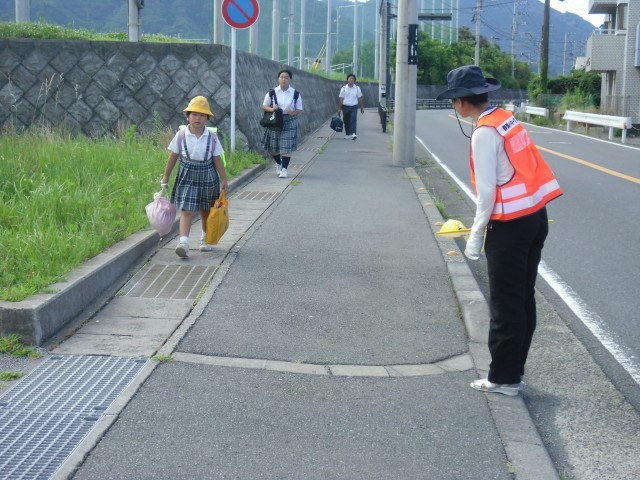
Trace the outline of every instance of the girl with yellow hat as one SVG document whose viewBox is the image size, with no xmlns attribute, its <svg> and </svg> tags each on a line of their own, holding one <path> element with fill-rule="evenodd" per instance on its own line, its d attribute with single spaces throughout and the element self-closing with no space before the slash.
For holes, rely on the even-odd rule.
<svg viewBox="0 0 640 480">
<path fill-rule="evenodd" d="M 226 171 L 220 157 L 224 152 L 217 135 L 206 128 L 207 121 L 213 116 L 206 98 L 202 96 L 195 96 L 185 109 L 188 125 L 176 134 L 167 148 L 170 152 L 161 185 L 164 189 L 168 186 L 170 175 L 179 159 L 179 168 L 171 195 L 171 201 L 180 211 L 179 240 L 174 252 L 183 259 L 189 256 L 189 235 L 193 217 L 196 211 L 200 211 L 202 233 L 200 239 L 200 251 L 211 251 L 212 247 L 205 242 L 207 219 L 211 208 L 220 195 L 220 190 L 227 190 Z"/>
</svg>

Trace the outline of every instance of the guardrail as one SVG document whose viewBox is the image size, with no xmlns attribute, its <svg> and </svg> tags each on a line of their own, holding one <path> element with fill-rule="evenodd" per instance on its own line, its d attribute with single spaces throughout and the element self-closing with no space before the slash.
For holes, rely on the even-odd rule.
<svg viewBox="0 0 640 480">
<path fill-rule="evenodd" d="M 574 111 L 566 111 L 562 119 L 567 121 L 567 126 L 566 130 L 570 131 L 574 122 L 583 123 L 585 124 L 588 131 L 590 125 L 609 127 L 609 140 L 612 141 L 614 136 L 614 129 L 617 128 L 622 130 L 622 143 L 626 143 L 627 128 L 632 128 L 632 117 L 621 117 L 605 115 Z"/>
<path fill-rule="evenodd" d="M 523 107 L 521 107 L 521 111 L 527 114 L 527 118 L 529 121 L 532 115 L 538 116 L 542 116 L 549 119 L 549 109 L 541 107 L 538 107 L 526 105 Z"/>
<path fill-rule="evenodd" d="M 378 107 L 378 111 L 380 118 L 383 133 L 386 133 L 387 121 L 387 116 L 388 112 L 387 107 L 380 102 L 379 101 Z"/>
</svg>

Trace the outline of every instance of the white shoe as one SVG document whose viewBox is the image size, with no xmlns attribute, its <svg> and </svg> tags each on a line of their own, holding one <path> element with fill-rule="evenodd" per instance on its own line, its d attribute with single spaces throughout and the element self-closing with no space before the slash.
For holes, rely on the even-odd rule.
<svg viewBox="0 0 640 480">
<path fill-rule="evenodd" d="M 354 134 L 352 134 L 351 139 L 354 140 L 358 137 L 357 136 L 354 132 Z"/>
<path fill-rule="evenodd" d="M 212 246 L 205 242 L 207 241 L 203 239 L 200 241 L 200 245 L 199 247 L 200 251 L 207 252 L 209 252 L 213 250 Z"/>
<path fill-rule="evenodd" d="M 183 258 L 187 258 L 189 255 L 189 246 L 187 242 L 181 242 L 175 247 L 175 252 L 179 257 Z"/>
<path fill-rule="evenodd" d="M 347 140 L 351 140 L 352 138 L 352 136 L 350 135 L 345 135 L 344 139 Z"/>
<path fill-rule="evenodd" d="M 279 174 L 279 178 L 287 178 L 288 176 L 287 170 L 286 168 L 282 168 Z"/>
<path fill-rule="evenodd" d="M 282 168 L 281 164 L 276 164 L 276 174 L 278 174 L 279 175 L 282 169 Z"/>
</svg>

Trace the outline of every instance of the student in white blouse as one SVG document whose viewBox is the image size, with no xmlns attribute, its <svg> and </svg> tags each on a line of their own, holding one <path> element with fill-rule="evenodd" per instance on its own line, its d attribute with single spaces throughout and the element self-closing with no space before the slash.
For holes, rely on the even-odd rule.
<svg viewBox="0 0 640 480">
<path fill-rule="evenodd" d="M 359 107 L 362 114 L 364 114 L 363 99 L 363 95 L 361 89 L 355 84 L 356 80 L 356 76 L 352 73 L 347 76 L 347 84 L 341 88 L 339 95 L 339 105 L 338 112 L 343 112 L 345 132 L 345 139 L 355 140 L 357 137 L 357 111 Z"/>
<path fill-rule="evenodd" d="M 297 116 L 303 111 L 302 97 L 290 84 L 293 74 L 288 70 L 281 70 L 278 74 L 278 86 L 273 89 L 274 99 L 269 91 L 263 99 L 262 109 L 267 112 L 272 112 L 279 108 L 282 110 L 284 122 L 282 128 L 266 127 L 263 135 L 262 142 L 263 146 L 272 156 L 276 163 L 276 172 L 280 178 L 287 178 L 291 152 L 297 150 L 298 133 L 297 129 L 298 125 Z"/>
</svg>

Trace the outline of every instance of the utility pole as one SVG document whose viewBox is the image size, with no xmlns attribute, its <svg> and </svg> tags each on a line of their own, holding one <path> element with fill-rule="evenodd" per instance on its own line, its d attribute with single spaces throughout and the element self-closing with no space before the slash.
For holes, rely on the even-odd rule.
<svg viewBox="0 0 640 480">
<path fill-rule="evenodd" d="M 358 59 L 358 1 L 354 0 L 354 40 L 353 45 L 352 68 L 352 72 L 357 75 Z"/>
<path fill-rule="evenodd" d="M 279 35 L 280 17 L 280 13 L 279 0 L 274 0 L 272 10 L 272 60 L 279 62 Z"/>
<path fill-rule="evenodd" d="M 477 0 L 475 14 L 476 30 L 475 41 L 476 39 L 475 48 L 475 65 L 480 66 L 480 25 L 482 5 L 482 0 Z"/>
<path fill-rule="evenodd" d="M 295 15 L 295 11 L 294 0 L 289 0 L 288 28 L 288 46 L 287 65 L 293 65 L 294 61 L 295 28 L 295 21 L 294 23 Z"/>
<path fill-rule="evenodd" d="M 301 70 L 305 70 L 306 50 L 306 0 L 301 0 L 301 11 L 300 15 L 301 29 L 299 47 L 300 54 L 299 55 L 300 60 L 299 63 L 299 67 Z"/>
<path fill-rule="evenodd" d="M 213 27 L 213 44 L 224 44 L 224 21 L 222 15 L 222 0 L 214 0 Z"/>
<path fill-rule="evenodd" d="M 376 0 L 375 28 L 374 58 L 374 78 L 379 79 L 379 63 L 380 41 L 380 25 L 381 25 L 379 12 L 380 8 L 380 0 Z"/>
<path fill-rule="evenodd" d="M 325 74 L 330 75 L 331 71 L 331 67 L 330 63 L 331 59 L 331 45 L 332 23 L 332 0 L 327 0 L 327 33 L 325 55 Z"/>
<path fill-rule="evenodd" d="M 250 53 L 254 54 L 258 54 L 258 22 L 256 21 L 250 26 L 249 31 L 249 49 Z"/>
<path fill-rule="evenodd" d="M 129 0 L 128 5 L 128 42 L 140 42 L 140 14 L 139 10 L 144 7 L 144 0 Z"/>
<path fill-rule="evenodd" d="M 30 0 L 15 0 L 15 13 L 16 23 L 23 22 L 30 22 Z"/>
<path fill-rule="evenodd" d="M 396 82 L 394 120 L 395 125 L 394 132 L 394 149 L 393 154 L 394 164 L 403 167 L 413 167 L 415 163 L 416 101 L 417 65 L 417 48 L 418 18 L 417 0 L 405 0 L 398 3 L 397 32 L 396 43 L 397 47 L 396 54 Z"/>
<path fill-rule="evenodd" d="M 517 26 L 516 18 L 516 14 L 517 0 L 514 0 L 513 15 L 512 29 L 511 36 L 511 47 L 512 65 L 511 74 L 512 78 L 515 78 L 515 37 Z"/>
<path fill-rule="evenodd" d="M 387 21 L 388 15 L 387 4 L 388 6 L 388 0 L 380 0 L 378 10 L 380 29 L 379 34 L 380 38 L 379 42 L 380 46 L 379 51 L 379 63 L 378 76 L 377 76 L 379 84 L 379 103 L 385 103 L 383 100 L 387 98 L 388 94 L 387 75 L 387 68 L 388 70 L 387 59 L 388 25 Z"/>
<path fill-rule="evenodd" d="M 541 91 L 543 94 L 547 93 L 548 81 L 548 67 L 549 45 L 549 35 L 550 13 L 550 0 L 545 0 L 542 31 L 542 41 L 540 61 L 540 79 Z"/>
</svg>

